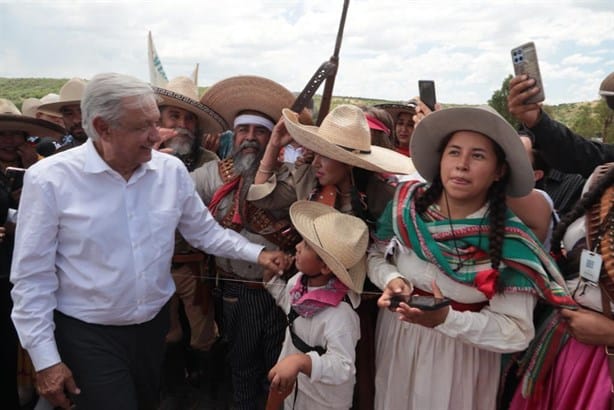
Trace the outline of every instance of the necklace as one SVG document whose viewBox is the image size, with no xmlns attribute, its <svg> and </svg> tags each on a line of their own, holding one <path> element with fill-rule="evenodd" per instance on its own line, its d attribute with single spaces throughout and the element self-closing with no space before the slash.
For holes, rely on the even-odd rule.
<svg viewBox="0 0 614 410">
<path fill-rule="evenodd" d="M 464 262 L 465 260 L 461 257 L 456 238 L 453 225 L 451 219 L 451 213 L 448 199 L 446 191 L 443 191 L 445 202 L 446 202 L 447 216 L 448 221 L 452 237 L 453 243 L 457 258 L 456 268 L 452 269 L 454 273 L 458 273 L 464 266 Z"/>
</svg>

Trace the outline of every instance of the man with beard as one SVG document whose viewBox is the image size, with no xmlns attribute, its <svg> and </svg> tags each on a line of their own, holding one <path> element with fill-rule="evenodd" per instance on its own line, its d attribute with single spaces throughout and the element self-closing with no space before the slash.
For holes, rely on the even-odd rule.
<svg viewBox="0 0 614 410">
<path fill-rule="evenodd" d="M 203 278 L 206 267 L 206 255 L 190 245 L 177 233 L 171 273 L 176 287 L 176 295 L 170 300 L 171 326 L 166 337 L 167 347 L 165 373 L 165 386 L 168 406 L 183 407 L 178 403 L 172 404 L 173 400 L 179 400 L 179 389 L 183 387 L 185 369 L 193 382 L 200 382 L 200 376 L 205 374 L 205 369 L 213 367 L 210 358 L 211 349 L 218 335 L 209 288 Z M 201 147 L 199 136 L 204 132 L 220 132 L 226 128 L 226 123 L 216 112 L 198 101 L 198 89 L 192 80 L 186 77 L 177 77 L 169 82 L 164 88 L 154 87 L 160 112 L 159 131 L 165 140 L 160 147 L 181 159 L 188 171 L 192 171 L 207 162 L 218 159 L 216 154 Z M 181 300 L 190 330 L 189 351 L 185 350 L 179 312 L 179 299 Z"/>
<path fill-rule="evenodd" d="M 38 109 L 62 117 L 67 133 L 61 140 L 59 144 L 62 150 L 74 147 L 82 144 L 87 140 L 87 136 L 82 126 L 81 108 L 80 103 L 86 86 L 86 82 L 79 78 L 73 78 L 65 83 L 60 90 L 59 95 L 59 100 L 55 102 L 40 105 Z"/>
<path fill-rule="evenodd" d="M 233 151 L 230 157 L 221 161 L 209 162 L 192 173 L 197 191 L 221 225 L 235 230 L 250 240 L 263 245 L 268 249 L 292 250 L 299 238 L 291 228 L 286 209 L 271 213 L 260 209 L 246 201 L 247 190 L 252 183 L 275 122 L 280 118 L 282 108 L 291 106 L 293 99 L 292 93 L 279 84 L 264 78 L 252 76 L 239 76 L 220 81 L 205 92 L 201 102 L 215 110 L 233 127 L 234 135 Z M 222 307 L 221 335 L 228 344 L 228 356 L 232 377 L 234 409 L 262 409 L 268 392 L 267 374 L 276 362 L 283 342 L 286 321 L 284 315 L 262 284 L 262 271 L 257 265 L 233 259 L 216 257 L 217 276 L 221 285 Z"/>
</svg>

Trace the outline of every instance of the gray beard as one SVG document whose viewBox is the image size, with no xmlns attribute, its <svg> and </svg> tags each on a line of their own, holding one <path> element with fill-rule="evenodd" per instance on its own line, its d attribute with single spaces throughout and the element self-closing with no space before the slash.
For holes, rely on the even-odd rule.
<svg viewBox="0 0 614 410">
<path fill-rule="evenodd" d="M 165 142 L 165 147 L 170 148 L 177 154 L 182 155 L 186 155 L 192 152 L 192 142 L 187 140 L 182 137 L 176 137 L 172 139 Z"/>
</svg>

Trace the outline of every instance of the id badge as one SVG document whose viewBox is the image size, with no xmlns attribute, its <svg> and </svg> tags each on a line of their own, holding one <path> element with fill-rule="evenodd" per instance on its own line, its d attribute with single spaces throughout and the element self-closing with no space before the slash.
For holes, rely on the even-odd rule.
<svg viewBox="0 0 614 410">
<path fill-rule="evenodd" d="M 586 280 L 594 283 L 598 283 L 601 270 L 602 262 L 602 258 L 600 254 L 584 249 L 581 254 L 580 263 L 580 276 Z"/>
</svg>

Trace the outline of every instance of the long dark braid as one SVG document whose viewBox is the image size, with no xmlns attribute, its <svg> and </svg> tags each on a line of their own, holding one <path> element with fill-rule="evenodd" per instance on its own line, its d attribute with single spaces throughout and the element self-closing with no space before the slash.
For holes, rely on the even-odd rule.
<svg viewBox="0 0 614 410">
<path fill-rule="evenodd" d="M 506 187 L 509 180 L 509 173 L 506 172 L 499 181 L 494 182 L 489 189 L 487 198 L 489 202 L 488 214 L 489 216 L 489 254 L 491 262 L 491 268 L 498 271 L 502 258 L 502 250 L 505 237 L 505 224 L 507 208 L 506 201 Z M 497 291 L 500 292 L 503 290 L 503 281 L 497 279 Z"/>
<path fill-rule="evenodd" d="M 555 254 L 560 254 L 561 248 L 561 242 L 568 226 L 581 216 L 585 215 L 588 210 L 600 200 L 606 189 L 614 184 L 614 167 L 611 167 L 593 186 L 590 190 L 585 193 L 582 197 L 570 211 L 562 217 L 555 230 L 552 237 L 551 251 Z"/>
</svg>

